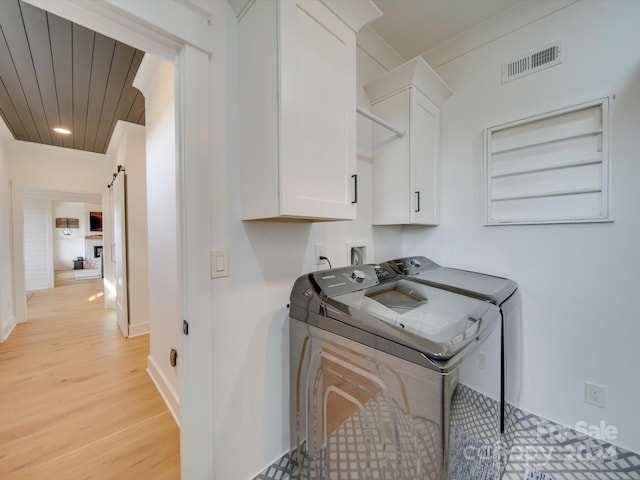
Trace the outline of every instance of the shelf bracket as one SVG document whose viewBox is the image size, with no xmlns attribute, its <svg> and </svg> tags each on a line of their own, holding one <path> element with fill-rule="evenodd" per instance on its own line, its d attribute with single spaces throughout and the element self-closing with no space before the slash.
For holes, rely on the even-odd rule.
<svg viewBox="0 0 640 480">
<path fill-rule="evenodd" d="M 405 136 L 406 132 L 401 130 L 397 129 L 391 125 L 381 118 L 370 112 L 358 106 L 357 106 L 356 110 L 358 114 L 359 114 L 365 117 L 396 134 L 399 139 Z"/>
</svg>

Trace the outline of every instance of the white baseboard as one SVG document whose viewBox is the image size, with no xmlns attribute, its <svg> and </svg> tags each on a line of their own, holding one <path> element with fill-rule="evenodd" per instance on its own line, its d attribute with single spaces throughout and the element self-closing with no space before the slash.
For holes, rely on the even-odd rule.
<svg viewBox="0 0 640 480">
<path fill-rule="evenodd" d="M 129 337 L 132 337 L 147 334 L 150 332 L 150 323 L 148 322 L 143 322 L 145 323 L 130 324 L 129 327 Z"/>
<path fill-rule="evenodd" d="M 11 315 L 8 321 L 4 325 L 0 325 L 0 343 L 4 342 L 9 336 L 15 327 L 16 325 L 15 315 Z"/>
<path fill-rule="evenodd" d="M 178 395 L 170 385 L 152 357 L 148 355 L 147 359 L 148 361 L 147 372 L 161 395 L 179 428 L 180 426 L 180 419 L 179 415 L 180 411 L 180 401 Z"/>
</svg>

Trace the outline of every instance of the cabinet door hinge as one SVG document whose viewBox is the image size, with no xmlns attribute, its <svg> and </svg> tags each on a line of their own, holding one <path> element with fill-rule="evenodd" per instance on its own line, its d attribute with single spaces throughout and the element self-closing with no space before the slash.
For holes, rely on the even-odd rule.
<svg viewBox="0 0 640 480">
<path fill-rule="evenodd" d="M 185 320 L 183 320 L 182 330 L 184 335 L 188 335 L 189 333 L 189 325 L 187 321 Z"/>
</svg>

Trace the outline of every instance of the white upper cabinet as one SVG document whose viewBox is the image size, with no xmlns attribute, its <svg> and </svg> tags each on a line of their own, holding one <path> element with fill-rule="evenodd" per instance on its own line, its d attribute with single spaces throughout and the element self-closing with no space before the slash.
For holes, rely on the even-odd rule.
<svg viewBox="0 0 640 480">
<path fill-rule="evenodd" d="M 353 8 L 349 10 L 348 18 L 342 19 L 334 11 L 340 12 L 340 4 L 324 3 L 317 0 L 262 0 L 248 3 L 239 15 L 240 137 L 243 184 L 243 220 L 338 220 L 355 218 L 357 197 L 356 150 L 356 40 L 354 28 L 359 28 L 365 21 L 357 19 Z M 370 17 L 376 11 L 369 8 L 364 11 Z M 370 6 L 369 2 L 357 2 L 353 5 Z"/>
<path fill-rule="evenodd" d="M 370 98 L 373 113 L 397 129 L 406 132 L 402 138 L 380 125 L 374 124 L 372 133 L 373 173 L 373 225 L 400 225 L 404 224 L 435 225 L 439 224 L 439 159 L 440 107 L 452 93 L 450 89 L 421 57 L 417 57 L 368 84 L 365 88 Z"/>
</svg>

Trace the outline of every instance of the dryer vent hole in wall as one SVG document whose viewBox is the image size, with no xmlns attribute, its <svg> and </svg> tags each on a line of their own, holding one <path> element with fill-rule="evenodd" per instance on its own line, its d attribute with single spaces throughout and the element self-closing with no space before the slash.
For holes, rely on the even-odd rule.
<svg viewBox="0 0 640 480">
<path fill-rule="evenodd" d="M 502 63 L 502 84 L 539 71 L 561 63 L 561 48 L 559 42 L 552 45 L 537 49 L 508 62 Z"/>
<path fill-rule="evenodd" d="M 350 263 L 354 266 L 358 265 L 362 265 L 366 263 L 366 246 L 357 246 L 355 247 L 351 247 L 350 252 Z"/>
</svg>

